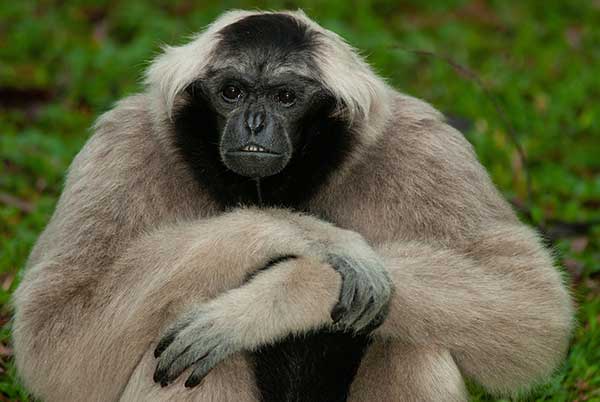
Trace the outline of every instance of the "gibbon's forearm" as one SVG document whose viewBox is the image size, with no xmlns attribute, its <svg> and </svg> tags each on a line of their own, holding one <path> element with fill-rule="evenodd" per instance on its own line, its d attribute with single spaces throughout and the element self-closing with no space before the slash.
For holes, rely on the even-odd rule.
<svg viewBox="0 0 600 402">
<path fill-rule="evenodd" d="M 433 344 L 448 348 L 464 375 L 472 378 L 494 393 L 512 394 L 550 374 L 563 357 L 567 347 L 572 324 L 572 307 L 569 296 L 548 252 L 544 250 L 535 234 L 526 227 L 515 224 L 491 223 L 489 229 L 474 237 L 471 246 L 464 250 L 458 251 L 416 243 L 392 243 L 381 246 L 379 250 L 393 279 L 395 287 L 387 320 L 378 330 L 378 335 L 397 339 L 416 344 Z"/>
<path fill-rule="evenodd" d="M 290 220 L 292 215 L 284 211 L 239 210 L 215 218 L 164 228 L 139 238 L 93 283 L 87 283 L 88 289 L 78 288 L 87 295 L 86 300 L 74 299 L 70 302 L 63 295 L 73 291 L 70 284 L 83 285 L 72 275 L 76 270 L 68 269 L 66 275 L 60 277 L 61 260 L 45 260 L 41 257 L 31 276 L 26 275 L 15 296 L 16 313 L 14 327 L 14 337 L 18 367 L 29 389 L 44 400 L 89 400 L 90 394 L 106 400 L 116 400 L 141 355 L 156 341 L 160 331 L 189 306 L 212 298 L 226 290 L 239 287 L 250 275 L 273 259 L 285 255 L 308 255 L 317 253 L 314 248 L 320 237 L 313 232 L 312 236 Z M 52 315 L 48 315 L 48 309 L 41 306 L 54 305 Z M 292 220 L 303 219 L 295 215 Z"/>
<path fill-rule="evenodd" d="M 191 367 L 185 387 L 197 386 L 213 368 L 236 353 L 251 351 L 265 345 L 271 344 L 292 334 L 299 334 L 322 328 L 332 323 L 331 311 L 339 299 L 342 277 L 326 263 L 312 257 L 296 257 L 277 262 L 267 270 L 259 272 L 240 288 L 233 289 L 205 303 L 190 306 L 187 312 L 183 314 L 165 331 L 154 352 L 154 356 L 158 359 L 153 380 L 164 386 L 171 384 L 186 370 Z"/>
</svg>

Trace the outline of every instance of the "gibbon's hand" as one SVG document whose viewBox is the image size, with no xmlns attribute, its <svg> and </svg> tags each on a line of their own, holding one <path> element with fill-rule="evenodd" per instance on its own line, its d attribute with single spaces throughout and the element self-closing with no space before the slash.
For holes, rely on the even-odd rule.
<svg viewBox="0 0 600 402">
<path fill-rule="evenodd" d="M 331 311 L 331 317 L 336 327 L 357 332 L 370 332 L 379 326 L 385 318 L 389 301 L 393 291 L 393 284 L 385 268 L 373 251 L 369 259 L 365 259 L 360 256 L 356 258 L 348 254 L 330 254 L 327 259 L 329 264 L 342 276 L 342 284 L 338 302 Z"/>
<path fill-rule="evenodd" d="M 175 380 L 189 367 L 193 367 L 190 375 L 185 383 L 185 387 L 193 387 L 199 384 L 211 369 L 215 367 L 218 363 L 238 350 L 234 345 L 234 338 L 228 330 L 229 326 L 221 324 L 219 318 L 215 315 L 219 312 L 214 303 L 207 303 L 185 315 L 167 330 L 156 347 L 154 354 L 158 361 L 154 376 L 154 381 L 164 387 Z"/>
</svg>

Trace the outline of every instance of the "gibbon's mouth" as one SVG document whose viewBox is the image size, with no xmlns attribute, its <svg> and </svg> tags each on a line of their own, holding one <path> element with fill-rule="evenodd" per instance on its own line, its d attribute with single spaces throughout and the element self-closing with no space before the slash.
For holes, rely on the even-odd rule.
<svg viewBox="0 0 600 402">
<path fill-rule="evenodd" d="M 259 145 L 251 144 L 249 144 L 240 149 L 240 151 L 259 152 L 267 152 L 267 150 Z"/>
<path fill-rule="evenodd" d="M 274 152 L 254 143 L 249 143 L 239 149 L 227 152 L 227 154 L 231 155 L 244 156 L 250 154 L 255 154 L 258 156 L 279 156 L 282 154 Z"/>
<path fill-rule="evenodd" d="M 243 176 L 255 178 L 260 178 L 274 175 L 278 173 L 286 166 L 289 161 L 289 155 L 277 152 L 254 143 L 248 143 L 240 148 L 233 148 L 224 152 L 222 156 L 226 167 L 236 173 Z"/>
</svg>

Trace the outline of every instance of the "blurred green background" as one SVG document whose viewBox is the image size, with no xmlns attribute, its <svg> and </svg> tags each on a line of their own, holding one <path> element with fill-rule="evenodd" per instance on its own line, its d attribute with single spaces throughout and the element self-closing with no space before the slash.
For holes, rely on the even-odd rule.
<svg viewBox="0 0 600 402">
<path fill-rule="evenodd" d="M 228 8 L 302 8 L 317 21 L 345 37 L 397 88 L 435 104 L 466 134 L 495 181 L 526 222 L 538 227 L 549 241 L 579 304 L 578 324 L 567 361 L 550 382 L 522 399 L 534 401 L 600 401 L 600 151 L 600 0 L 528 1 L 439 0 L 435 1 L 264 1 L 126 1 L 117 2 L 39 1 L 0 1 L 0 326 L 0 401 L 28 400 L 15 375 L 10 344 L 10 295 L 18 283 L 18 274 L 31 247 L 53 211 L 67 167 L 88 136 L 93 120 L 121 97 L 139 90 L 141 74 L 162 43 L 179 44 Z M 472 385 L 474 401 L 496 400 Z M 526 164 L 520 157 L 514 136 L 527 154 Z M 434 52 L 436 56 L 411 50 Z"/>
</svg>

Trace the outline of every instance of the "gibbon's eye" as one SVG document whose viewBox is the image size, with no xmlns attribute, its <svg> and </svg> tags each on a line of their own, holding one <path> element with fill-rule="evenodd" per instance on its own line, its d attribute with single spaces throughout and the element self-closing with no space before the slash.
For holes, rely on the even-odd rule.
<svg viewBox="0 0 600 402">
<path fill-rule="evenodd" d="M 275 97 L 276 101 L 286 107 L 290 107 L 291 106 L 295 103 L 296 99 L 294 92 L 287 90 L 283 90 L 279 91 Z"/>
<path fill-rule="evenodd" d="M 233 85 L 227 85 L 222 91 L 222 97 L 228 102 L 236 102 L 242 95 L 242 91 L 237 87 Z"/>
</svg>

